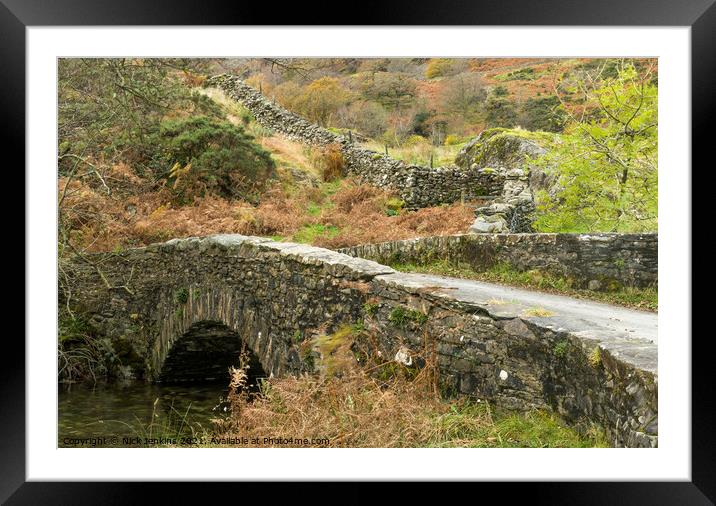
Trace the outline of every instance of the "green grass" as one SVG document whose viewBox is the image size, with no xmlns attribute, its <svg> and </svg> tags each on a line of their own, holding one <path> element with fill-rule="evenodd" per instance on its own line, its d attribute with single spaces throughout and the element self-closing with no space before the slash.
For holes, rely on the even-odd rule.
<svg viewBox="0 0 716 506">
<path fill-rule="evenodd" d="M 507 263 L 500 263 L 483 272 L 477 272 L 468 265 L 463 263 L 453 263 L 443 260 L 438 260 L 425 264 L 403 263 L 389 263 L 394 269 L 405 272 L 416 272 L 449 276 L 459 278 L 480 280 L 534 289 L 613 304 L 645 310 L 658 311 L 658 292 L 656 288 L 638 288 L 626 287 L 613 291 L 605 292 L 573 288 L 569 280 L 565 278 L 534 270 L 528 271 L 519 271 Z"/>
<path fill-rule="evenodd" d="M 292 236 L 292 241 L 302 243 L 311 244 L 319 237 L 325 236 L 331 238 L 337 236 L 340 230 L 337 226 L 328 226 L 321 224 L 311 224 L 304 226 Z"/>
<path fill-rule="evenodd" d="M 525 413 L 518 413 L 501 410 L 493 412 L 488 403 L 460 402 L 452 404 L 449 412 L 435 419 L 435 437 L 429 444 L 434 447 L 452 447 L 456 446 L 486 448 L 576 448 L 609 447 L 605 434 L 595 427 L 591 427 L 582 434 L 567 425 L 555 415 L 544 411 L 533 411 Z"/>
<path fill-rule="evenodd" d="M 308 204 L 307 209 L 307 213 L 311 216 L 319 216 L 322 210 L 322 206 L 318 204 L 312 202 Z"/>
<path fill-rule="evenodd" d="M 433 167 L 453 165 L 456 156 L 465 144 L 464 142 L 457 144 L 437 146 L 433 146 L 427 141 L 415 144 L 393 147 L 388 147 L 388 154 L 390 158 L 403 161 L 410 164 L 425 166 L 429 166 L 431 154 L 433 157 Z M 379 154 L 385 154 L 385 145 L 375 141 L 370 142 L 363 143 L 362 147 L 375 151 Z"/>
</svg>

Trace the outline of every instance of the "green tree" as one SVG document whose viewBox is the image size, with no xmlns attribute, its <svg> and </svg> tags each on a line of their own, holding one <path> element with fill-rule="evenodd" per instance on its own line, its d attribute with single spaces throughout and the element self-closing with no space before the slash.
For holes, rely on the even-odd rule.
<svg viewBox="0 0 716 506">
<path fill-rule="evenodd" d="M 604 78 L 599 70 L 565 89 L 557 88 L 558 96 L 565 92 L 580 93 L 584 98 L 582 110 L 571 113 L 566 133 L 538 163 L 558 177 L 557 191 L 547 194 L 543 192 L 538 196 L 539 215 L 536 225 L 540 230 L 585 232 L 594 231 L 654 231 L 657 227 L 657 149 L 658 127 L 657 90 L 650 67 L 638 72 L 632 64 L 620 61 L 616 77 Z"/>
<path fill-rule="evenodd" d="M 137 172 L 141 172 L 153 149 L 147 138 L 159 130 L 159 124 L 165 116 L 176 111 L 220 116 L 219 108 L 205 96 L 194 91 L 181 82 L 197 64 L 191 60 L 126 58 L 84 59 L 59 59 L 58 64 L 58 132 L 60 163 L 60 174 L 65 175 L 76 168 L 78 158 L 90 162 L 100 157 L 108 162 L 120 159 L 131 163 Z"/>
</svg>

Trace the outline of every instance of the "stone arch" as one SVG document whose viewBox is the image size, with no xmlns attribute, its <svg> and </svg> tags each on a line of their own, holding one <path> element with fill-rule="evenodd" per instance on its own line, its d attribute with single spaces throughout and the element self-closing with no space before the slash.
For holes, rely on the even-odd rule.
<svg viewBox="0 0 716 506">
<path fill-rule="evenodd" d="M 248 364 L 248 385 L 256 384 L 258 378 L 267 376 L 259 358 L 248 346 L 238 333 L 220 321 L 204 320 L 193 323 L 182 335 L 177 337 L 168 351 L 158 372 L 157 381 L 164 383 L 197 382 L 202 381 L 220 381 L 225 382 L 228 378 L 229 367 L 239 365 L 242 351 L 247 352 Z"/>
<path fill-rule="evenodd" d="M 282 374 L 296 362 L 295 353 L 291 353 L 285 340 L 280 338 L 280 331 L 275 322 L 261 310 L 266 304 L 252 295 L 225 286 L 192 284 L 185 287 L 163 289 L 157 295 L 153 318 L 156 323 L 156 331 L 151 339 L 153 346 L 151 364 L 153 381 L 164 381 L 169 374 L 164 372 L 168 359 L 171 368 L 177 357 L 190 353 L 190 349 L 201 350 L 203 344 L 216 351 L 218 357 L 223 346 L 227 353 L 237 353 L 242 344 L 255 360 L 255 370 L 261 369 L 268 377 Z M 177 300 L 177 293 L 182 293 L 183 297 Z M 200 354 L 194 357 L 201 359 Z"/>
</svg>

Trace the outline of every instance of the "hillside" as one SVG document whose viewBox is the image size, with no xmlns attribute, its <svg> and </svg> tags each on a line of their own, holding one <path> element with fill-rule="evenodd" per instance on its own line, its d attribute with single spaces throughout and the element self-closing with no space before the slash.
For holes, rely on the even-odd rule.
<svg viewBox="0 0 716 506">
<path fill-rule="evenodd" d="M 519 137 L 536 130 L 554 141 L 542 165 L 581 182 L 555 194 L 538 196 L 542 205 L 536 226 L 543 231 L 655 231 L 656 190 L 655 151 L 655 103 L 636 118 L 642 124 L 640 144 L 619 137 L 618 126 L 600 111 L 595 92 L 605 82 L 631 100 L 639 99 L 634 90 L 615 78 L 633 68 L 656 92 L 655 61 L 517 59 L 488 59 L 158 60 L 62 60 L 60 64 L 59 179 L 62 245 L 78 250 L 105 251 L 178 237 L 226 232 L 254 234 L 333 247 L 466 231 L 481 201 L 408 211 L 394 192 L 360 184 L 343 176 L 341 159 L 330 160 L 330 153 L 286 138 L 259 124 L 248 110 L 216 90 L 203 88 L 204 77 L 221 71 L 233 73 L 277 103 L 338 134 L 350 131 L 357 144 L 400 161 L 425 166 L 452 165 L 459 152 L 485 128 L 511 128 Z M 599 121 L 600 134 L 615 138 L 614 151 L 606 155 L 591 146 L 579 128 L 588 121 Z M 627 171 L 611 160 L 636 155 Z M 573 152 L 584 152 L 583 161 L 564 164 Z"/>
</svg>

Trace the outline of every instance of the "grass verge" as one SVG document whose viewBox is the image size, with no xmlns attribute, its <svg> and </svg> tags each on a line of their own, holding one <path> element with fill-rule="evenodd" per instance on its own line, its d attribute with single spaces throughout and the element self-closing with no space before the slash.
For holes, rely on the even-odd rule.
<svg viewBox="0 0 716 506">
<path fill-rule="evenodd" d="M 567 279 L 538 271 L 519 271 L 510 265 L 505 263 L 498 264 L 483 272 L 477 272 L 465 263 L 454 263 L 444 260 L 438 260 L 426 264 L 404 263 L 397 262 L 388 264 L 399 271 L 434 274 L 466 279 L 471 279 L 539 290 L 547 292 L 603 302 L 638 309 L 656 312 L 658 308 L 658 290 L 654 288 L 638 288 L 626 287 L 613 291 L 606 292 L 583 289 L 573 288 Z"/>
</svg>

